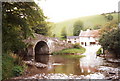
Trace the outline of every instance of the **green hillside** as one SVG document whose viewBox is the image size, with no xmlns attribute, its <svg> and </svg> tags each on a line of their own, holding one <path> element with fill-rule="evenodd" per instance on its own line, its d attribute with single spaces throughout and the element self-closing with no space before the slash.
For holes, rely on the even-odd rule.
<svg viewBox="0 0 120 81">
<path fill-rule="evenodd" d="M 70 36 L 73 34 L 73 24 L 78 20 L 82 21 L 84 25 L 84 28 L 92 28 L 97 25 L 103 25 L 107 22 L 108 22 L 104 15 L 94 15 L 92 16 L 81 17 L 73 19 L 72 19 L 57 23 L 55 23 L 55 25 L 52 31 L 53 33 L 54 34 L 58 37 L 60 37 L 62 28 L 65 27 L 66 27 L 67 35 Z M 118 18 L 118 13 L 112 13 L 111 15 L 113 16 L 113 20 L 117 20 Z"/>
</svg>

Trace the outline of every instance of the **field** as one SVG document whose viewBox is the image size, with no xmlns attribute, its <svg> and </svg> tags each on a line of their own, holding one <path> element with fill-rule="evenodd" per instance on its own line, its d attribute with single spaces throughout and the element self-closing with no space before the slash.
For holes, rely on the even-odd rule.
<svg viewBox="0 0 120 81">
<path fill-rule="evenodd" d="M 64 28 L 62 27 L 66 27 L 67 34 L 68 36 L 72 36 L 73 34 L 73 24 L 77 21 L 79 20 L 83 22 L 84 28 L 92 28 L 97 25 L 103 25 L 108 22 L 104 15 L 94 15 L 90 16 L 81 17 L 73 19 L 72 19 L 61 22 L 55 23 L 55 25 L 52 29 L 52 33 L 55 34 L 56 37 L 61 37 L 61 30 Z M 112 13 L 111 15 L 113 16 L 113 20 L 117 20 L 118 18 L 118 13 Z"/>
</svg>

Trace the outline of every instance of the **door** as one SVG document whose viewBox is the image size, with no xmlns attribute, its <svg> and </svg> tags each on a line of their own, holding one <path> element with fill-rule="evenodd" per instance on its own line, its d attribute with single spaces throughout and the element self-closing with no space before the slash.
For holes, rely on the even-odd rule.
<svg viewBox="0 0 120 81">
<path fill-rule="evenodd" d="M 85 41 L 85 46 L 87 46 L 86 42 Z"/>
</svg>

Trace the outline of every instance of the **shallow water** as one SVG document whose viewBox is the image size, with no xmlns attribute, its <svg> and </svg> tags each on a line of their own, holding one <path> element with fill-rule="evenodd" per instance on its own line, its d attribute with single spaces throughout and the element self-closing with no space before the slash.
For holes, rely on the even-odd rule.
<svg viewBox="0 0 120 81">
<path fill-rule="evenodd" d="M 120 75 L 120 68 L 119 63 L 120 65 L 120 59 L 112 59 L 114 58 L 107 60 L 109 59 L 105 60 L 104 58 L 96 56 L 96 51 L 101 47 L 97 46 L 88 46 L 90 47 L 86 47 L 86 52 L 82 55 L 86 55 L 86 57 L 78 58 L 71 58 L 70 59 L 71 55 L 38 55 L 37 57 L 37 61 L 43 63 L 47 64 L 48 67 L 44 68 L 38 68 L 31 66 L 29 66 L 26 74 L 22 76 L 24 77 L 22 78 L 33 79 L 31 78 L 40 79 L 78 79 L 110 79 L 118 79 Z M 24 76 L 26 75 L 27 77 Z"/>
<path fill-rule="evenodd" d="M 94 64 L 89 65 L 90 63 L 90 61 L 85 59 L 87 57 L 79 58 L 69 58 L 70 55 L 67 56 L 67 57 L 63 55 L 53 55 L 45 56 L 47 55 L 43 56 L 42 57 L 46 58 L 47 56 L 48 60 L 47 62 L 46 59 L 44 59 L 46 63 L 48 66 L 47 68 L 43 68 L 41 73 L 47 73 L 45 74 L 54 73 L 62 73 L 67 75 L 71 74 L 76 75 L 87 75 L 93 73 L 98 72 L 97 67 L 98 66 L 100 65 L 94 66 Z M 100 59 L 99 57 L 98 59 Z M 43 59 L 42 60 L 43 62 Z"/>
</svg>

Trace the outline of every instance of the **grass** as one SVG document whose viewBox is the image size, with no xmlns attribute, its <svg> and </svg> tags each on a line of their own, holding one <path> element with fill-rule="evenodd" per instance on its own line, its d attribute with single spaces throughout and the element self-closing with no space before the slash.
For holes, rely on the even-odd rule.
<svg viewBox="0 0 120 81">
<path fill-rule="evenodd" d="M 81 54 L 85 52 L 85 48 L 72 48 L 68 49 L 65 49 L 57 52 L 53 52 L 53 55 L 61 54 L 65 54 L 76 53 L 80 53 Z"/>
<path fill-rule="evenodd" d="M 61 29 L 62 31 L 63 27 L 66 27 L 67 34 L 68 36 L 72 36 L 73 34 L 73 25 L 77 20 L 81 20 L 83 22 L 84 26 L 84 28 L 92 28 L 96 25 L 102 25 L 102 26 L 106 23 L 108 22 L 104 16 L 102 15 L 93 15 L 91 16 L 81 17 L 68 20 L 61 22 L 55 23 L 55 25 L 53 29 L 51 30 L 54 35 L 55 33 L 56 37 L 61 37 Z M 112 16 L 113 16 L 113 20 L 117 20 L 118 18 L 118 13 L 113 13 Z"/>
<path fill-rule="evenodd" d="M 81 47 L 82 48 L 74 48 L 66 49 L 56 52 L 53 53 L 53 55 L 61 55 L 66 58 L 71 58 L 69 59 L 73 58 L 76 59 L 81 58 L 86 56 L 84 55 L 78 55 L 75 53 L 80 53 L 81 54 L 85 52 L 85 48 Z M 70 55 L 73 54 L 75 55 Z"/>
</svg>

